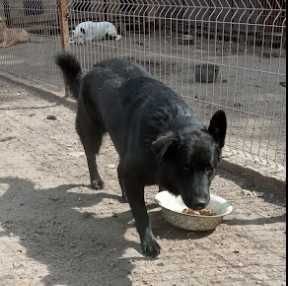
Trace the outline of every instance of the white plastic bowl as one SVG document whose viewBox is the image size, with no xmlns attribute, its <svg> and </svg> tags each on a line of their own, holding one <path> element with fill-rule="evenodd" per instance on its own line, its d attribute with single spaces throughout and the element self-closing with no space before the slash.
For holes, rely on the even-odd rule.
<svg viewBox="0 0 288 286">
<path fill-rule="evenodd" d="M 211 216 L 206 216 L 192 215 L 184 214 L 183 210 L 188 208 L 184 203 L 181 196 L 175 196 L 167 191 L 162 191 L 156 195 L 155 199 L 162 209 L 162 213 L 165 219 L 171 224 L 176 227 L 187 230 L 192 231 L 210 231 L 215 229 L 218 225 L 222 223 L 223 217 L 231 213 L 233 209 L 232 205 L 225 199 L 215 195 L 210 195 L 210 204 L 206 207 L 210 209 L 217 215 Z"/>
</svg>

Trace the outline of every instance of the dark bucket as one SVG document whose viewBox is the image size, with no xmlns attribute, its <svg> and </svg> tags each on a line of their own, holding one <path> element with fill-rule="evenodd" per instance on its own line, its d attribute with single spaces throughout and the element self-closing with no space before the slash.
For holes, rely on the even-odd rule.
<svg viewBox="0 0 288 286">
<path fill-rule="evenodd" d="M 199 83 L 211 83 L 216 82 L 219 72 L 219 66 L 211 64 L 199 64 L 201 65 L 196 65 L 195 70 L 195 81 Z"/>
</svg>

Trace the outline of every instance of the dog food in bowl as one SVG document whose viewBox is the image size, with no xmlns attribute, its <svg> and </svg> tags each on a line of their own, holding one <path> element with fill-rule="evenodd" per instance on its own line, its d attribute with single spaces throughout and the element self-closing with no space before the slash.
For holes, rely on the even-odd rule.
<svg viewBox="0 0 288 286">
<path fill-rule="evenodd" d="M 196 211 L 197 213 L 195 215 L 195 210 L 191 210 L 187 205 L 185 205 L 181 197 L 182 196 L 175 196 L 167 191 L 162 191 L 156 195 L 155 199 L 159 205 L 162 209 L 162 213 L 165 219 L 172 225 L 178 228 L 184 229 L 190 231 L 210 231 L 215 229 L 218 225 L 222 223 L 224 217 L 232 212 L 233 208 L 231 204 L 223 198 L 220 197 L 213 194 L 210 195 L 210 201 L 207 208 L 201 210 Z"/>
<path fill-rule="evenodd" d="M 209 209 L 195 210 L 189 208 L 185 208 L 183 211 L 183 214 L 195 216 L 215 216 L 216 214 L 213 210 Z"/>
</svg>

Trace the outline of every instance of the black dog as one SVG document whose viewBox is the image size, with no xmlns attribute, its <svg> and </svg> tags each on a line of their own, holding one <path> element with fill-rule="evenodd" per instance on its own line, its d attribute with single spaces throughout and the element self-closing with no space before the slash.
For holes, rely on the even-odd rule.
<svg viewBox="0 0 288 286">
<path fill-rule="evenodd" d="M 78 100 L 78 109 L 76 123 L 76 128 L 85 150 L 89 168 L 92 188 L 103 189 L 103 182 L 97 170 L 96 157 L 100 147 L 103 135 L 108 132 L 121 159 L 118 168 L 118 176 L 123 195 L 126 194 L 136 223 L 144 255 L 155 258 L 160 252 L 160 248 L 152 233 L 144 199 L 144 187 L 148 185 L 158 185 L 177 195 L 181 195 L 187 206 L 194 209 L 202 209 L 210 202 L 209 187 L 220 159 L 225 140 L 227 124 L 225 112 L 221 111 L 216 112 L 212 118 L 208 129 L 201 123 L 185 102 L 170 89 L 160 82 L 154 79 L 141 67 L 119 59 L 110 60 L 95 65 L 92 71 L 82 77 L 80 65 L 74 57 L 68 54 L 63 54 L 58 56 L 56 61 L 63 73 L 65 81 L 69 84 L 73 94 Z"/>
</svg>

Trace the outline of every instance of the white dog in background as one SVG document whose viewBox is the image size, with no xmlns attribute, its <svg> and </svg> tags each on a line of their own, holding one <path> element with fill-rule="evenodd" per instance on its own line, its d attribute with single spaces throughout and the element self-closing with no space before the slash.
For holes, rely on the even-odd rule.
<svg viewBox="0 0 288 286">
<path fill-rule="evenodd" d="M 72 32 L 72 37 L 70 41 L 70 43 L 75 44 L 84 44 L 87 42 L 105 40 L 119 40 L 123 37 L 117 33 L 117 29 L 116 28 L 112 23 L 108 22 L 98 22 L 86 21 L 88 22 L 83 22 L 76 26 L 76 27 Z"/>
</svg>

